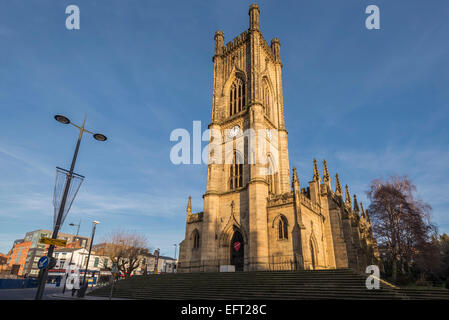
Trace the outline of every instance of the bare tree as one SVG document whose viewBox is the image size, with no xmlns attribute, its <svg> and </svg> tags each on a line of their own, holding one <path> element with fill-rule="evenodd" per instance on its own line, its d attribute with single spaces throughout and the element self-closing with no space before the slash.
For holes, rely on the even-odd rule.
<svg viewBox="0 0 449 320">
<path fill-rule="evenodd" d="M 150 250 L 147 239 L 145 236 L 132 232 L 119 230 L 111 233 L 105 237 L 104 250 L 104 254 L 108 256 L 113 262 L 117 263 L 118 269 L 123 272 L 126 278 L 129 278 L 134 270 L 138 268 L 143 258 L 149 254 Z"/>
<path fill-rule="evenodd" d="M 373 231 L 378 241 L 380 247 L 385 248 L 386 258 L 391 264 L 392 268 L 392 280 L 396 281 L 399 267 L 402 273 L 405 273 L 404 267 L 410 266 L 421 250 L 425 250 L 432 237 L 435 233 L 436 229 L 430 222 L 430 216 L 431 206 L 422 201 L 414 198 L 413 193 L 417 189 L 406 176 L 400 177 L 395 176 L 384 182 L 378 179 L 373 180 L 367 192 L 367 196 L 371 201 L 368 212 L 373 225 Z"/>
<path fill-rule="evenodd" d="M 442 259 L 441 246 L 438 237 L 432 237 L 431 241 L 423 244 L 418 253 L 415 259 L 415 263 L 417 268 L 420 272 L 422 281 L 426 280 L 426 276 L 430 276 L 433 282 L 439 278 L 440 278 L 442 271 Z"/>
<path fill-rule="evenodd" d="M 440 238 L 441 258 L 441 273 L 442 277 L 446 280 L 446 288 L 449 289 L 449 236 L 445 232 Z"/>
</svg>

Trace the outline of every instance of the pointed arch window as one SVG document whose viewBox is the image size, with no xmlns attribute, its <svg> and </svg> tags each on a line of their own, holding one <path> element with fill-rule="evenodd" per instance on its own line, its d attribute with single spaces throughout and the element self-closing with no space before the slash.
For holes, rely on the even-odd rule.
<svg viewBox="0 0 449 320">
<path fill-rule="evenodd" d="M 273 163 L 271 156 L 268 156 L 268 162 L 267 167 L 268 169 L 267 176 L 268 190 L 269 194 L 276 194 L 277 191 L 276 186 L 277 176 L 278 178 L 277 172 Z"/>
<path fill-rule="evenodd" d="M 246 98 L 245 85 L 243 80 L 237 77 L 231 86 L 230 93 L 230 108 L 229 115 L 231 116 L 242 111 L 246 103 Z"/>
<path fill-rule="evenodd" d="M 279 239 L 288 239 L 288 231 L 287 224 L 288 226 L 287 220 L 284 216 L 280 216 L 278 224 L 278 227 Z"/>
<path fill-rule="evenodd" d="M 230 190 L 235 189 L 243 186 L 243 162 L 239 154 L 235 151 L 234 152 L 233 157 L 233 161 L 230 168 L 229 184 Z"/>
<path fill-rule="evenodd" d="M 313 243 L 312 239 L 310 239 L 310 248 L 311 260 L 312 268 L 315 269 L 316 267 L 317 262 L 316 259 L 316 252 L 315 247 Z"/>
<path fill-rule="evenodd" d="M 194 249 L 198 249 L 200 246 L 200 236 L 198 230 L 195 230 L 193 233 L 193 247 Z"/>
<path fill-rule="evenodd" d="M 266 79 L 263 80 L 262 91 L 262 100 L 265 110 L 265 115 L 269 118 L 271 118 L 271 96 L 269 87 L 268 83 Z"/>
</svg>

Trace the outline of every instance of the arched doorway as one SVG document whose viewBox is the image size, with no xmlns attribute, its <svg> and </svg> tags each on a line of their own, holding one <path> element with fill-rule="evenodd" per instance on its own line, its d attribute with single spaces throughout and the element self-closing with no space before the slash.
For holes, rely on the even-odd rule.
<svg viewBox="0 0 449 320">
<path fill-rule="evenodd" d="M 242 234 L 237 230 L 235 230 L 234 234 L 231 240 L 230 247 L 230 264 L 235 266 L 235 270 L 238 271 L 243 271 L 244 265 L 244 243 Z"/>
</svg>

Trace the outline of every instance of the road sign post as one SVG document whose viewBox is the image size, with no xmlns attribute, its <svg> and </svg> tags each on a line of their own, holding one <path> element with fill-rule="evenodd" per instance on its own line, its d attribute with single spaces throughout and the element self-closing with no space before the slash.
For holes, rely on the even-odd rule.
<svg viewBox="0 0 449 320">
<path fill-rule="evenodd" d="M 60 246 L 65 247 L 67 243 L 67 240 L 58 239 L 54 239 L 45 237 L 43 237 L 40 239 L 40 243 L 45 244 L 53 245 L 56 246 Z"/>
</svg>

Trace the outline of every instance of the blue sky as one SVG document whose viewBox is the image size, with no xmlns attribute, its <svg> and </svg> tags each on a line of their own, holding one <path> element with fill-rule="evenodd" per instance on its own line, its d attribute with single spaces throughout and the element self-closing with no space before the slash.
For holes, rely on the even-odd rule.
<svg viewBox="0 0 449 320">
<path fill-rule="evenodd" d="M 152 248 L 161 248 L 162 254 L 174 255 L 174 245 L 184 239 L 187 196 L 192 195 L 193 211 L 201 211 L 206 172 L 206 165 L 176 166 L 170 163 L 169 152 L 174 143 L 169 141 L 171 131 L 176 128 L 191 129 L 193 120 L 200 120 L 204 130 L 209 125 L 211 109 L 213 37 L 216 30 L 223 30 L 226 43 L 248 28 L 248 9 L 251 1 L 152 1 L 32 0 L 0 2 L 0 127 L 0 252 L 7 253 L 15 239 L 23 237 L 26 231 L 52 227 L 52 200 L 56 166 L 69 167 L 77 135 L 77 129 L 56 123 L 53 114 L 64 114 L 78 124 L 87 113 L 87 129 L 106 134 L 110 140 L 102 144 L 85 135 L 75 171 L 87 177 L 61 231 L 74 232 L 66 223 L 82 221 L 81 234 L 90 235 L 92 220 L 99 220 L 96 239 L 101 240 L 108 232 L 120 228 L 146 234 Z M 401 1 L 365 0 L 316 1 L 259 1 L 261 29 L 268 43 L 274 36 L 280 38 L 283 67 L 284 102 L 291 168 L 296 165 L 303 187 L 312 177 L 312 159 L 326 159 L 332 175 L 338 172 L 343 183 L 367 205 L 364 192 L 373 178 L 407 174 L 417 186 L 418 196 L 433 207 L 432 219 L 442 232 L 449 232 L 449 105 L 449 2 L 445 0 L 423 1 Z M 78 5 L 81 12 L 81 30 L 70 31 L 65 28 L 65 8 L 72 3 Z M 380 30 L 367 30 L 365 9 L 370 3 L 380 7 Z"/>
</svg>

